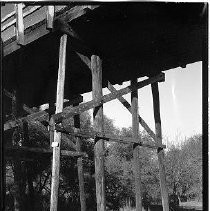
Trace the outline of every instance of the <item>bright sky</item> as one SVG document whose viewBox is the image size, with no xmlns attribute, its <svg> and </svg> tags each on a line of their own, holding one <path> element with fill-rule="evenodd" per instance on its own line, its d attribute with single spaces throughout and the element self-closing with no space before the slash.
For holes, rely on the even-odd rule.
<svg viewBox="0 0 210 211">
<path fill-rule="evenodd" d="M 165 72 L 165 82 L 159 83 L 160 101 L 160 106 L 162 125 L 163 140 L 165 144 L 175 144 L 180 143 L 185 137 L 189 137 L 197 133 L 202 133 L 202 70 L 202 62 L 197 62 L 186 66 L 186 68 L 177 68 L 169 70 Z M 104 114 L 113 120 L 116 127 L 122 128 L 131 126 L 132 122 L 131 115 L 117 99 L 108 103 L 104 104 Z M 139 98 L 139 115 L 143 118 L 154 132 L 153 102 L 152 102 L 151 85 L 138 90 Z M 92 99 L 91 93 L 87 93 L 83 95 L 84 101 L 88 101 Z M 126 82 L 121 85 L 115 85 L 116 90 L 130 85 L 130 82 Z M 128 94 L 123 96 L 130 102 L 130 94 Z M 108 89 L 103 89 L 103 94 L 109 93 Z"/>
</svg>

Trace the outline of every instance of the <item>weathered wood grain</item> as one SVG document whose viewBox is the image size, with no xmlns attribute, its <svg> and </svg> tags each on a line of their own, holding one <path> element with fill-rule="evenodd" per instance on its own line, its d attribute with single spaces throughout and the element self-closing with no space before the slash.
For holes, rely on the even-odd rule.
<svg viewBox="0 0 210 211">
<path fill-rule="evenodd" d="M 162 201 L 163 211 L 169 211 L 168 191 L 167 188 L 166 183 L 166 179 L 164 161 L 164 153 L 163 149 L 157 149 L 159 167 L 160 181 L 161 193 Z M 155 124 L 156 136 L 157 142 L 158 144 L 162 144 L 162 135 L 161 124 L 160 111 L 159 92 L 158 88 L 158 84 L 157 82 L 152 84 L 151 85 L 153 100 L 153 105 Z"/>
<path fill-rule="evenodd" d="M 141 176 L 140 171 L 141 173 L 141 168 L 139 160 L 139 155 L 141 148 L 138 146 L 140 145 L 135 145 L 133 151 L 134 170 L 135 184 L 135 189 L 136 207 L 136 211 L 142 211 L 142 193 L 141 186 L 142 188 L 141 181 Z M 139 135 L 139 131 L 138 112 L 138 90 L 136 90 L 131 92 L 131 104 L 132 122 L 132 127 L 133 139 L 137 141 L 141 142 Z M 137 83 L 137 78 L 132 80 L 131 81 L 131 85 L 135 86 Z"/>
<path fill-rule="evenodd" d="M 94 150 L 95 160 L 95 177 L 96 189 L 97 207 L 97 211 L 105 211 L 106 209 L 105 192 L 105 186 L 104 165 L 104 151 L 105 153 L 104 145 L 104 141 L 100 138 L 95 144 Z M 102 90 L 102 61 L 100 57 L 92 54 L 91 58 L 91 62 L 92 82 L 92 94 L 93 100 L 100 101 L 101 101 L 103 95 Z M 103 127 L 104 122 L 103 117 L 103 104 L 99 104 L 101 105 L 96 106 L 93 111 L 93 126 L 95 131 L 99 132 L 103 132 L 104 128 Z"/>
</svg>

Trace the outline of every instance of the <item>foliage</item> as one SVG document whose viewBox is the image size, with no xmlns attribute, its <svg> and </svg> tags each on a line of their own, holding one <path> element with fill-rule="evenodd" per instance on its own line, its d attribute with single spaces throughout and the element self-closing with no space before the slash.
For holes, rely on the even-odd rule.
<svg viewBox="0 0 210 211">
<path fill-rule="evenodd" d="M 202 135 L 195 135 L 184 142 L 180 148 L 176 148 L 175 146 L 171 147 L 166 156 L 166 171 L 169 190 L 169 194 L 175 194 L 180 197 L 181 200 L 190 200 L 195 199 L 200 200 L 202 197 Z"/>
<path fill-rule="evenodd" d="M 181 147 L 172 146 L 165 155 L 166 167 L 166 177 L 170 195 L 174 194 L 181 199 L 185 198 L 189 200 L 202 198 L 202 135 L 195 135 L 184 142 Z M 130 206 L 135 206 L 135 193 L 133 169 L 134 168 L 133 157 L 133 145 L 110 142 L 106 142 L 105 147 L 105 178 L 107 206 L 112 210 L 118 210 L 129 202 Z M 26 177 L 24 198 L 25 202 L 25 210 L 32 210 L 31 202 L 33 201 L 34 210 L 49 210 L 50 198 L 51 164 L 50 158 L 44 157 L 41 159 L 37 159 L 33 161 L 21 161 L 21 169 L 28 175 L 32 183 Z M 141 177 L 142 187 L 143 205 L 149 204 L 160 204 L 161 200 L 157 154 L 155 150 L 144 148 L 140 148 L 139 153 L 139 163 L 141 167 Z M 79 191 L 77 165 L 77 159 L 62 157 L 61 162 L 59 197 L 59 209 L 64 211 L 69 209 L 80 210 Z M 91 139 L 82 139 L 81 149 L 88 154 L 88 158 L 83 159 L 84 176 L 86 199 L 87 206 L 89 210 L 96 210 L 94 155 L 94 141 Z M 6 172 L 7 210 L 14 210 L 14 199 L 17 193 L 14 181 L 14 162 L 8 161 L 6 164 Z M 49 148 L 49 139 L 33 127 L 29 127 L 29 136 L 30 146 Z M 120 130 L 114 126 L 112 120 L 104 117 L 105 126 L 104 131 L 115 136 L 119 135 L 121 136 L 132 137 L 132 128 L 124 128 Z M 81 129 L 84 131 L 93 131 L 90 114 L 85 113 L 81 115 Z M 63 126 L 73 131 L 73 118 L 61 122 Z M 144 131 L 139 134 L 142 141 L 148 143 L 152 142 L 151 138 Z M 62 141 L 61 149 L 72 150 L 71 146 L 68 141 Z M 76 143 L 75 137 L 69 136 L 70 140 Z M 12 136 L 7 134 L 7 140 Z"/>
</svg>

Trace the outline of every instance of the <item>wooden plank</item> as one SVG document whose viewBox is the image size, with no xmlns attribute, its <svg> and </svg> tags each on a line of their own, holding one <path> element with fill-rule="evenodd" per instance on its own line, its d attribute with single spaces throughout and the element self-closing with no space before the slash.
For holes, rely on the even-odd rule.
<svg viewBox="0 0 210 211">
<path fill-rule="evenodd" d="M 169 211 L 168 190 L 167 192 L 166 179 L 164 161 L 164 153 L 163 149 L 158 149 L 157 152 L 158 156 L 159 170 L 160 178 L 160 182 L 162 201 L 163 211 Z M 157 142 L 158 144 L 162 144 L 162 134 L 161 125 L 160 110 L 159 93 L 158 86 L 158 82 L 151 84 L 153 100 L 153 108 L 154 112 L 155 126 Z"/>
<path fill-rule="evenodd" d="M 52 29 L 53 27 L 53 22 L 55 14 L 55 6 L 50 6 L 52 5 L 48 6 L 47 7 L 47 12 L 46 16 L 47 22 L 47 27 L 46 25 L 47 29 Z"/>
<path fill-rule="evenodd" d="M 133 85 L 123 88 L 117 91 L 117 93 L 112 93 L 105 95 L 101 98 L 101 100 L 94 99 L 91 101 L 84 103 L 80 104 L 79 106 L 73 107 L 66 107 L 64 110 L 64 111 L 54 115 L 55 122 L 57 123 L 62 121 L 62 119 L 68 118 L 81 113 L 88 110 L 101 105 L 101 104 L 106 103 L 119 97 L 126 94 L 130 93 L 130 92 L 140 88 L 142 88 L 148 85 L 157 81 L 160 81 L 164 79 L 164 73 L 161 73 L 156 76 L 142 81 L 137 83 L 135 86 Z"/>
<path fill-rule="evenodd" d="M 154 132 L 151 130 L 147 124 L 139 114 L 138 117 L 139 122 L 141 125 L 153 139 L 155 141 L 156 141 L 156 137 Z M 127 100 L 121 96 L 117 98 L 128 110 L 131 114 L 132 113 L 131 108 L 131 106 Z M 108 89 L 113 93 L 117 93 L 117 91 L 114 87 L 109 81 L 108 84 Z"/>
<path fill-rule="evenodd" d="M 46 154 L 52 155 L 53 151 L 52 149 L 38 148 L 26 146 L 24 146 L 18 147 L 15 146 L 11 147 L 6 147 L 6 154 L 10 154 L 11 152 L 15 157 L 15 154 L 29 153 Z M 61 150 L 61 155 L 64 156 L 77 157 L 84 156 L 82 157 L 87 157 L 87 154 L 83 152 L 71 151 L 65 150 Z"/>
<path fill-rule="evenodd" d="M 16 39 L 18 44 L 23 45 L 24 45 L 24 29 L 23 14 L 23 4 L 21 3 L 17 4 L 15 4 L 16 18 Z"/>
<path fill-rule="evenodd" d="M 59 180 L 60 166 L 60 151 L 61 137 L 61 133 L 56 131 L 54 133 L 53 148 L 52 169 L 51 193 L 50 207 L 50 211 L 57 211 L 58 199 Z M 57 84 L 56 105 L 56 113 L 61 112 L 62 112 L 63 108 L 64 94 L 64 86 L 65 76 L 66 56 L 67 36 L 68 35 L 63 35 L 60 40 L 59 60 L 58 79 Z"/>
<path fill-rule="evenodd" d="M 135 185 L 135 189 L 136 207 L 136 211 L 142 211 L 142 201 L 141 182 L 141 174 L 140 176 L 141 168 L 139 158 L 140 149 L 139 145 L 134 146 L 133 152 L 134 166 Z M 132 122 L 132 129 L 133 137 L 137 142 L 139 139 L 139 131 L 138 112 L 138 90 L 136 90 L 131 92 L 131 104 Z M 133 79 L 132 81 L 131 79 L 131 85 L 136 85 L 137 83 L 137 79 Z M 140 141 L 141 143 L 141 140 Z"/>
<path fill-rule="evenodd" d="M 96 189 L 97 207 L 97 211 L 105 211 L 106 209 L 105 192 L 105 186 L 104 165 L 104 153 L 105 151 L 104 146 L 104 142 L 101 138 L 101 140 L 95 140 L 97 141 L 95 144 L 94 150 L 95 160 L 95 175 Z M 102 100 L 103 93 L 102 92 L 102 60 L 98 57 L 100 56 L 92 55 L 91 58 L 91 62 L 92 84 L 92 94 L 93 100 L 100 101 Z M 103 132 L 103 123 L 104 125 L 103 116 L 103 104 L 101 104 L 94 108 L 93 115 L 93 126 L 95 131 L 99 132 Z"/>
<path fill-rule="evenodd" d="M 84 179 L 83 162 L 82 157 L 81 157 L 77 159 L 77 167 L 78 173 L 79 185 L 80 197 L 80 201 L 81 211 L 86 211 L 86 199 L 85 194 Z M 80 129 L 80 116 L 75 114 L 74 119 L 75 132 L 78 132 Z M 76 146 L 77 152 L 81 152 L 81 137 L 76 137 Z"/>
<path fill-rule="evenodd" d="M 67 129 L 65 129 L 57 125 L 55 127 L 56 130 L 65 134 L 68 134 L 76 137 L 80 137 L 90 139 L 96 139 L 94 138 L 102 139 L 107 141 L 120 143 L 125 144 L 129 144 L 133 143 L 134 144 L 138 144 L 139 146 L 151 148 L 151 149 L 166 148 L 166 145 L 159 144 L 155 143 L 156 144 L 150 143 L 146 143 L 141 142 L 138 140 L 128 137 L 120 136 L 116 136 L 108 134 L 97 132 L 78 131 L 73 132 Z"/>
</svg>

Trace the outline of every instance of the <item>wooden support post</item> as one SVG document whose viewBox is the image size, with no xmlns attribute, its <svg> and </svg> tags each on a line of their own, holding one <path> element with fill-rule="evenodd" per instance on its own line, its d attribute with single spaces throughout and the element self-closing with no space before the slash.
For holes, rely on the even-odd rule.
<svg viewBox="0 0 210 211">
<path fill-rule="evenodd" d="M 16 18 L 16 31 L 17 43 L 20 45 L 24 45 L 24 29 L 23 14 L 23 3 L 18 3 L 20 4 L 15 4 Z"/>
<path fill-rule="evenodd" d="M 79 183 L 80 199 L 81 211 L 86 211 L 86 203 L 85 192 L 84 183 L 84 179 L 83 164 L 82 157 L 80 157 L 77 159 L 77 163 L 78 175 Z M 75 132 L 78 132 L 80 128 L 80 115 L 76 115 L 75 114 L 74 119 Z M 81 139 L 80 137 L 76 137 L 76 148 L 78 152 L 81 152 Z"/>
<path fill-rule="evenodd" d="M 162 201 L 163 211 L 169 211 L 168 190 L 167 192 L 166 181 L 165 171 L 164 160 L 164 153 L 163 148 L 159 148 L 157 151 L 158 157 L 159 166 L 160 182 L 161 191 Z M 158 143 L 158 144 L 162 144 L 162 136 L 161 125 L 160 110 L 159 93 L 158 86 L 158 82 L 151 84 L 153 99 L 154 118 L 155 120 L 156 139 Z"/>
<path fill-rule="evenodd" d="M 4 145 L 5 145 L 2 137 L 0 140 L 0 167 L 1 165 L 0 172 L 0 201 L 3 203 L 0 203 L 0 210 L 5 210 L 5 193 L 6 187 L 5 189 L 6 184 L 6 180 L 5 175 L 6 177 L 5 159 L 5 150 Z M 1 38 L 0 53 L 0 61 L 2 65 L 3 57 L 3 42 Z M 5 117 L 1 117 L 0 120 L 0 135 L 1 133 L 3 138 L 3 136 L 3 129 L 2 124 L 3 126 L 3 118 Z M 3 99 L 3 86 L 1 86 L 0 89 L 0 99 Z M 0 71 L 0 84 L 3 84 L 2 75 L 3 77 L 3 71 Z M 0 103 L 0 111 L 3 111 L 3 103 Z"/>
<path fill-rule="evenodd" d="M 140 171 L 141 171 L 139 159 L 139 152 L 140 148 L 139 146 L 134 144 L 133 156 L 134 160 L 134 168 L 135 182 L 135 186 L 136 204 L 136 211 L 142 211 L 142 201 L 141 186 L 141 182 Z M 139 131 L 138 112 L 138 90 L 134 90 L 136 91 L 131 92 L 131 103 L 132 119 L 132 123 L 133 139 L 134 137 L 137 141 L 139 138 Z M 137 83 L 137 79 L 133 79 L 131 82 L 131 85 L 136 85 Z"/>
<path fill-rule="evenodd" d="M 95 173 L 96 187 L 97 207 L 97 211 L 105 211 L 106 209 L 105 194 L 105 187 L 104 166 L 104 141 L 102 140 L 95 140 L 96 142 L 94 150 L 95 158 Z M 97 101 L 101 100 L 103 95 L 102 92 L 102 60 L 98 57 L 100 56 L 92 55 L 91 57 L 91 61 L 92 83 L 92 92 L 93 100 Z M 93 120 L 94 130 L 97 132 L 103 132 L 103 105 L 98 105 L 100 106 L 95 107 L 93 113 Z"/>
<path fill-rule="evenodd" d="M 26 173 L 27 180 L 28 186 L 29 195 L 30 205 L 30 210 L 33 211 L 34 211 L 34 194 L 33 179 L 32 174 L 33 176 L 33 165 L 32 167 L 30 161 L 25 161 Z M 30 138 L 29 137 L 28 123 L 27 121 L 23 121 L 23 134 L 24 142 L 24 146 L 30 147 L 32 143 L 31 142 Z"/>
<path fill-rule="evenodd" d="M 46 15 L 47 23 L 47 27 L 46 25 L 47 29 L 52 29 L 53 28 L 53 24 L 55 11 L 55 6 L 47 6 L 47 17 Z"/>
<path fill-rule="evenodd" d="M 14 191 L 15 189 L 14 198 L 14 211 L 20 211 L 22 208 L 23 210 L 23 198 L 24 194 L 23 189 L 23 185 L 22 168 L 23 167 L 20 160 L 18 159 L 14 159 L 13 162 L 14 167 L 13 171 L 14 177 Z M 18 129 L 20 128 L 15 128 L 15 129 L 12 135 L 12 144 L 18 148 L 20 148 L 19 144 L 20 142 L 20 132 Z M 16 92 L 15 90 L 12 100 L 12 115 L 14 119 L 17 118 L 17 103 Z"/>
<path fill-rule="evenodd" d="M 56 131 L 55 130 L 52 144 L 53 148 L 52 169 L 52 173 L 51 194 L 51 198 L 50 211 L 57 211 L 58 199 L 59 178 L 60 166 L 60 151 L 61 137 L 61 133 Z M 57 85 L 56 106 L 56 113 L 61 112 L 62 112 L 63 108 L 64 94 L 64 86 L 65 76 L 66 56 L 67 36 L 68 35 L 63 35 L 60 40 L 59 61 L 58 78 Z"/>
</svg>

